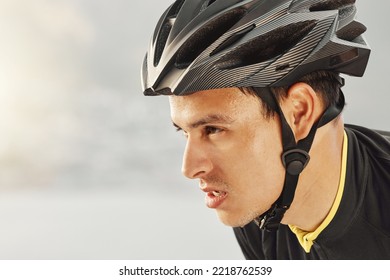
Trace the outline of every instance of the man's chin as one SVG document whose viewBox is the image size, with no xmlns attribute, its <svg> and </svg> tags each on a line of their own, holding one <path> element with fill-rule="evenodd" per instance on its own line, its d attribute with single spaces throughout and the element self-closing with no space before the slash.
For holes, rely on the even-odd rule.
<svg viewBox="0 0 390 280">
<path fill-rule="evenodd" d="M 254 215 L 252 218 L 252 215 L 249 215 L 245 217 L 233 217 L 230 215 L 222 214 L 217 212 L 218 217 L 221 222 L 225 225 L 231 227 L 243 227 L 245 226 L 254 220 L 257 216 L 258 215 Z"/>
</svg>

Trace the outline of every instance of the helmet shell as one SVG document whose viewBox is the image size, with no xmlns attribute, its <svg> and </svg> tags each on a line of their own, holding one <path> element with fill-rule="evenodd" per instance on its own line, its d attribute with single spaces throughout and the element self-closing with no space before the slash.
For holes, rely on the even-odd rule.
<svg viewBox="0 0 390 280">
<path fill-rule="evenodd" d="M 167 94 L 184 95 L 203 90 L 233 87 L 273 87 L 290 85 L 304 75 L 317 70 L 328 70 L 355 76 L 363 76 L 369 58 L 370 50 L 363 36 L 367 28 L 356 20 L 356 11 L 355 0 L 177 0 L 167 9 L 158 22 L 142 66 L 142 87 L 145 95 L 156 95 Z"/>
</svg>

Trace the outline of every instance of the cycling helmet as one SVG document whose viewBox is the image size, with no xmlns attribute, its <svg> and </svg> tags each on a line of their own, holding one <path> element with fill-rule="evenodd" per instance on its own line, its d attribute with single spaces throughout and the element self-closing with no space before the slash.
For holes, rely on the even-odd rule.
<svg viewBox="0 0 390 280">
<path fill-rule="evenodd" d="M 275 97 L 270 88 L 291 85 L 305 75 L 314 71 L 323 70 L 355 76 L 363 76 L 370 54 L 370 49 L 362 35 L 366 30 L 365 26 L 355 20 L 356 13 L 355 0 L 177 0 L 164 13 L 158 23 L 142 66 L 142 87 L 145 95 L 186 95 L 199 91 L 219 88 L 240 87 L 262 88 L 257 94 L 279 114 L 281 122 L 283 152 L 281 159 L 286 171 L 282 193 L 269 210 L 254 220 L 262 228 L 270 231 L 277 230 L 284 214 L 292 203 L 300 174 L 310 160 L 309 152 L 317 129 L 337 117 L 344 106 L 344 97 L 340 89 L 339 101 L 328 107 L 318 121 L 314 124 L 306 138 L 296 142 L 293 133 L 284 116 Z M 344 85 L 341 78 L 340 85 Z"/>
<path fill-rule="evenodd" d="M 270 87 L 290 85 L 306 74 L 318 70 L 329 70 L 354 76 L 363 76 L 371 52 L 362 35 L 366 30 L 365 26 L 355 20 L 356 11 L 355 0 L 177 0 L 163 14 L 157 25 L 142 67 L 142 84 L 145 95 L 153 95 L 168 94 L 183 95 L 202 90 L 232 87 Z"/>
</svg>

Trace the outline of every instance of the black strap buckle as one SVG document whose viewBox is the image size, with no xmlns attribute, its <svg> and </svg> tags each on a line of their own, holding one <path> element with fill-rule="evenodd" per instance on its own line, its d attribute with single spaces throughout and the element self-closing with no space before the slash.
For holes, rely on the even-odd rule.
<svg viewBox="0 0 390 280">
<path fill-rule="evenodd" d="M 278 206 L 276 203 L 272 209 L 261 216 L 255 219 L 255 223 L 258 225 L 261 230 L 266 230 L 270 232 L 275 231 L 279 228 L 280 223 L 286 211 L 288 210 L 289 206 Z"/>
<path fill-rule="evenodd" d="M 309 154 L 305 151 L 300 149 L 294 149 L 286 151 L 282 155 L 282 161 L 285 168 L 288 173 L 295 176 L 300 174 L 304 169 L 307 165 L 310 159 L 310 158 Z"/>
</svg>

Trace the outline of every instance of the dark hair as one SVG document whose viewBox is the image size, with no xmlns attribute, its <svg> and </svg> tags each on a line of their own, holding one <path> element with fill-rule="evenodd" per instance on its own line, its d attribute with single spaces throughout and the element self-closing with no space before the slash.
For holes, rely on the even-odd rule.
<svg viewBox="0 0 390 280">
<path fill-rule="evenodd" d="M 316 71 L 306 75 L 297 80 L 296 82 L 303 82 L 309 84 L 316 92 L 322 101 L 325 108 L 336 104 L 339 99 L 339 91 L 341 86 L 340 78 L 339 74 L 331 71 Z M 247 87 L 249 88 L 240 88 L 242 92 L 255 95 L 259 97 L 261 101 L 264 110 L 264 114 L 267 118 L 274 117 L 275 111 L 262 97 L 263 88 Z M 278 102 L 287 97 L 287 93 L 290 86 L 284 86 L 282 87 L 272 87 L 270 88 L 272 92 L 275 96 Z"/>
</svg>

